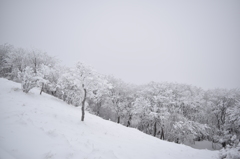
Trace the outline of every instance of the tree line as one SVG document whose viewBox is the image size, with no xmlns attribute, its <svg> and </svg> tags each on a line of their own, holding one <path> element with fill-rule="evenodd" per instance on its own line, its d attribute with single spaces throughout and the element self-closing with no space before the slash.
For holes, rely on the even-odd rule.
<svg viewBox="0 0 240 159">
<path fill-rule="evenodd" d="M 13 81 L 20 82 L 23 92 L 28 93 L 32 88 L 36 87 L 40 88 L 40 93 L 45 92 L 61 99 L 67 103 L 76 106 L 81 106 L 82 111 L 81 120 L 84 121 L 85 117 L 85 109 L 94 114 L 106 119 L 110 119 L 128 127 L 133 127 L 143 132 L 159 138 L 165 140 L 178 143 L 188 141 L 192 142 L 205 139 L 220 143 L 224 146 L 228 144 L 233 146 L 240 138 L 240 89 L 217 89 L 205 90 L 191 85 L 165 82 L 152 82 L 142 85 L 136 85 L 127 83 L 113 76 L 103 75 L 99 73 L 92 68 L 83 63 L 79 62 L 72 68 L 61 66 L 58 60 L 39 50 L 35 49 L 29 50 L 21 48 L 16 48 L 12 45 L 8 44 L 4 44 L 0 46 L 0 77 L 6 78 Z"/>
</svg>

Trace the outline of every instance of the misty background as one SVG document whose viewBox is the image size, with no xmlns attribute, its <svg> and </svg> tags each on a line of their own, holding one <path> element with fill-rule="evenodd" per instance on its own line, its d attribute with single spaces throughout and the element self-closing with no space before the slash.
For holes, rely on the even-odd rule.
<svg viewBox="0 0 240 159">
<path fill-rule="evenodd" d="M 236 0 L 225 1 L 221 0 L 205 1 L 179 1 L 175 0 L 167 1 L 157 1 L 153 0 L 145 1 L 129 1 L 125 0 L 117 1 L 50 1 L 44 0 L 40 1 L 22 0 L 0 0 L 0 44 L 8 43 L 18 47 L 32 49 L 36 48 L 46 52 L 52 56 L 56 56 L 65 66 L 74 66 L 78 60 L 92 66 L 101 73 L 106 74 L 111 74 L 128 82 L 138 84 L 142 84 L 152 81 L 161 82 L 166 81 L 190 84 L 201 87 L 206 89 L 219 87 L 224 88 L 231 88 L 240 87 L 240 1 Z"/>
</svg>

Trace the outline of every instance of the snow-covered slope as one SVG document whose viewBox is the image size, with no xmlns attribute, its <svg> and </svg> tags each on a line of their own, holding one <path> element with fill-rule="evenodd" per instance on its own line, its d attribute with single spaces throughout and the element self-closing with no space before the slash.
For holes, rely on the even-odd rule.
<svg viewBox="0 0 240 159">
<path fill-rule="evenodd" d="M 116 123 L 102 119 L 96 116 L 86 113 L 86 117 L 84 122 L 80 122 L 81 113 L 80 109 L 67 104 L 58 99 L 46 94 L 39 95 L 39 89 L 33 89 L 27 94 L 23 93 L 20 88 L 20 84 L 9 81 L 5 79 L 0 79 L 0 159 L 76 159 L 161 159 L 185 159 L 190 158 L 201 159 L 216 158 L 218 151 L 198 150 L 182 145 L 160 140 L 151 136 L 145 134 L 135 129 L 126 127 Z"/>
</svg>

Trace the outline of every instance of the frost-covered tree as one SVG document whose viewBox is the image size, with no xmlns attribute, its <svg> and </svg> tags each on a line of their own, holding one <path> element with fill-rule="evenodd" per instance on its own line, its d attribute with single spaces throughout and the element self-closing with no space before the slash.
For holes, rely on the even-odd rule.
<svg viewBox="0 0 240 159">
<path fill-rule="evenodd" d="M 40 96 L 43 91 L 44 91 L 53 95 L 56 93 L 57 85 L 58 80 L 60 76 L 60 70 L 54 66 L 49 65 L 41 64 L 39 68 L 37 69 L 37 73 L 36 73 L 41 79 L 37 82 L 38 86 L 41 90 L 40 91 Z"/>
<path fill-rule="evenodd" d="M 139 94 L 141 98 L 139 98 L 135 101 L 135 105 L 140 108 L 143 107 L 142 112 L 137 114 L 138 117 L 142 116 L 141 113 L 145 117 L 141 120 L 145 122 L 139 122 L 140 130 L 145 132 L 154 136 L 158 136 L 159 138 L 164 139 L 171 141 L 177 141 L 192 140 L 197 138 L 201 136 L 205 136 L 205 137 L 209 135 L 209 127 L 206 126 L 205 123 L 199 123 L 201 114 L 205 111 L 202 108 L 203 101 L 201 100 L 203 95 L 201 90 L 197 88 L 181 84 L 165 83 L 160 83 L 152 82 L 142 87 Z M 145 107 L 141 104 L 144 103 L 148 107 Z"/>
<path fill-rule="evenodd" d="M 85 113 L 85 102 L 87 98 L 87 94 L 90 94 L 90 91 L 94 91 L 95 90 L 97 85 L 98 85 L 98 81 L 97 81 L 95 73 L 91 68 L 86 66 L 83 64 L 79 62 L 78 62 L 74 71 L 75 81 L 74 81 L 78 88 L 79 89 L 82 91 L 81 102 L 82 106 L 81 111 L 82 109 L 82 115 L 81 120 L 84 121 Z"/>
<path fill-rule="evenodd" d="M 94 97 L 93 95 L 91 99 L 87 99 L 92 101 L 88 101 L 91 102 L 92 102 L 92 108 L 90 108 L 96 115 L 100 116 L 100 111 L 103 106 L 104 108 L 104 104 L 107 103 L 110 92 L 110 90 L 112 87 L 108 82 L 106 78 L 106 76 L 102 76 L 98 78 L 101 78 L 104 84 L 104 85 L 101 86 L 99 90 L 99 88 L 93 91 Z"/>
<path fill-rule="evenodd" d="M 18 74 L 19 72 L 23 72 L 24 69 L 28 66 L 26 61 L 27 55 L 26 55 L 27 53 L 25 49 L 21 48 L 17 48 L 15 49 L 11 52 L 8 55 L 6 59 L 5 68 L 7 68 L 9 71 L 7 75 L 9 79 L 13 80 L 17 80 Z"/>
<path fill-rule="evenodd" d="M 71 98 L 71 101 L 74 101 L 77 106 L 81 104 L 82 115 L 81 120 L 84 121 L 85 113 L 85 106 L 87 98 L 96 98 L 96 96 L 100 95 L 101 90 L 109 86 L 106 80 L 102 79 L 100 75 L 94 70 L 91 67 L 87 66 L 80 62 L 78 62 L 75 68 L 71 69 L 69 69 L 69 71 L 62 75 L 60 79 L 59 80 L 58 85 L 69 98 Z"/>
<path fill-rule="evenodd" d="M 126 118 L 127 116 L 127 125 L 125 126 L 129 127 L 131 124 L 132 119 L 134 114 L 134 103 L 136 96 L 130 89 L 129 90 L 126 94 L 124 105 L 125 105 L 124 108 L 123 112 L 125 115 Z"/>
<path fill-rule="evenodd" d="M 61 75 L 57 82 L 57 88 L 60 92 L 60 98 L 67 102 L 68 104 L 72 104 L 76 106 L 79 106 L 81 104 L 80 99 L 81 95 L 82 97 L 82 93 L 81 89 L 78 88 L 76 83 L 75 80 L 75 76 L 74 69 L 65 68 L 61 70 Z"/>
<path fill-rule="evenodd" d="M 108 81 L 111 85 L 111 89 L 108 91 L 110 91 L 109 95 L 109 99 L 112 103 L 112 106 L 110 107 L 109 108 L 116 114 L 117 118 L 117 123 L 120 123 L 121 117 L 125 116 L 124 115 L 125 104 L 126 92 L 126 85 L 123 81 L 112 76 L 107 77 Z"/>
<path fill-rule="evenodd" d="M 237 144 L 236 142 L 236 146 L 227 146 L 227 148 L 225 149 L 221 149 L 219 153 L 219 158 L 222 159 L 239 159 L 240 157 L 240 145 L 239 140 Z"/>
<path fill-rule="evenodd" d="M 234 128 L 236 132 L 237 130 L 239 134 L 240 132 L 240 100 L 238 99 L 235 105 L 227 110 L 228 119 L 229 125 L 230 123 L 233 127 L 233 130 Z"/>
<path fill-rule="evenodd" d="M 14 50 L 14 46 L 6 43 L 7 44 L 0 45 L 0 77 L 6 77 L 11 71 L 10 67 L 7 66 L 7 60 L 9 56 L 13 51 Z"/>
<path fill-rule="evenodd" d="M 21 81 L 21 84 L 23 92 L 27 93 L 33 88 L 37 86 L 37 83 L 40 78 L 38 77 L 36 73 L 34 73 L 33 69 L 31 67 L 27 66 L 22 72 L 19 72 L 18 76 Z"/>
<path fill-rule="evenodd" d="M 167 90 L 167 85 L 163 84 L 155 83 L 156 82 L 152 82 L 147 85 L 144 88 L 141 93 L 145 98 L 147 98 L 150 103 L 150 106 L 148 112 L 148 122 L 147 126 L 149 126 L 150 132 L 148 132 L 154 136 L 155 136 L 158 134 L 159 134 L 161 139 L 164 139 L 164 131 L 166 123 L 167 118 L 168 120 L 169 113 L 167 107 L 172 97 L 171 96 Z"/>
<path fill-rule="evenodd" d="M 209 135 L 210 127 L 205 124 L 201 124 L 197 122 L 191 121 L 189 119 L 185 118 L 182 116 L 178 114 L 176 117 L 177 119 L 178 120 L 173 123 L 173 127 L 171 129 L 171 140 L 174 139 L 172 140 L 176 141 L 176 139 L 181 142 L 182 142 L 186 141 L 191 142 L 198 137 L 204 135 L 202 136 L 207 136 Z"/>
<path fill-rule="evenodd" d="M 36 71 L 40 70 L 41 65 L 43 64 L 50 67 L 54 67 L 57 62 L 56 58 L 51 57 L 47 55 L 47 54 L 35 49 L 36 50 L 29 51 L 25 49 L 21 48 L 15 48 L 11 45 L 4 44 L 6 45 L 0 45 L 0 54 L 1 52 L 0 61 L 0 70 L 1 76 L 7 77 L 9 79 L 17 81 L 19 78 L 18 79 L 18 74 L 23 72 L 27 66 L 32 68 L 35 74 L 39 72 Z"/>
<path fill-rule="evenodd" d="M 211 110 L 209 114 L 206 113 L 206 117 L 210 120 L 209 124 L 211 127 L 213 132 L 212 133 L 212 137 L 214 142 L 220 142 L 224 148 L 227 144 L 231 144 L 231 139 L 233 135 L 237 134 L 237 136 L 240 136 L 238 127 L 240 126 L 234 124 L 238 124 L 232 120 L 235 115 L 234 114 L 233 109 L 234 111 L 236 107 L 237 109 L 239 98 L 239 90 L 235 90 L 217 89 L 213 89 L 215 90 L 210 90 L 206 92 L 205 98 L 207 105 Z"/>
<path fill-rule="evenodd" d="M 33 49 L 35 50 L 28 51 L 26 61 L 27 65 L 33 68 L 35 74 L 38 71 L 42 64 L 43 65 L 51 67 L 55 66 L 57 62 L 57 59 L 47 55 L 48 54 L 37 49 Z"/>
<path fill-rule="evenodd" d="M 146 98 L 142 96 L 136 98 L 133 104 L 134 112 L 134 117 L 138 119 L 138 129 L 147 133 L 149 131 L 147 130 L 149 123 L 149 117 L 151 104 L 149 100 Z"/>
</svg>

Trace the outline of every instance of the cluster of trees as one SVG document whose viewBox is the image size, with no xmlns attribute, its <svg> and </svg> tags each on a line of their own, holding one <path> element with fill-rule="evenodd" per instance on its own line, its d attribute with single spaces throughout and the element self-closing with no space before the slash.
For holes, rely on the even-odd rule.
<svg viewBox="0 0 240 159">
<path fill-rule="evenodd" d="M 40 95 L 42 91 L 53 95 L 75 106 L 81 106 L 82 110 L 81 120 L 84 121 L 84 110 L 87 109 L 91 112 L 106 119 L 110 119 L 129 127 L 134 127 L 146 133 L 164 140 L 175 142 L 180 142 L 207 139 L 216 142 L 233 145 L 240 137 L 240 89 L 215 89 L 206 91 L 200 88 L 191 85 L 172 83 L 163 83 L 151 82 L 145 85 L 137 85 L 129 84 L 112 76 L 108 76 L 100 74 L 90 67 L 80 62 L 78 62 L 74 68 L 69 68 L 60 66 L 57 59 L 46 54 L 38 50 L 28 50 L 20 48 L 15 48 L 11 45 L 5 44 L 0 46 L 0 76 L 14 81 L 21 82 L 23 92 L 27 93 L 32 87 L 40 87 Z"/>
</svg>

